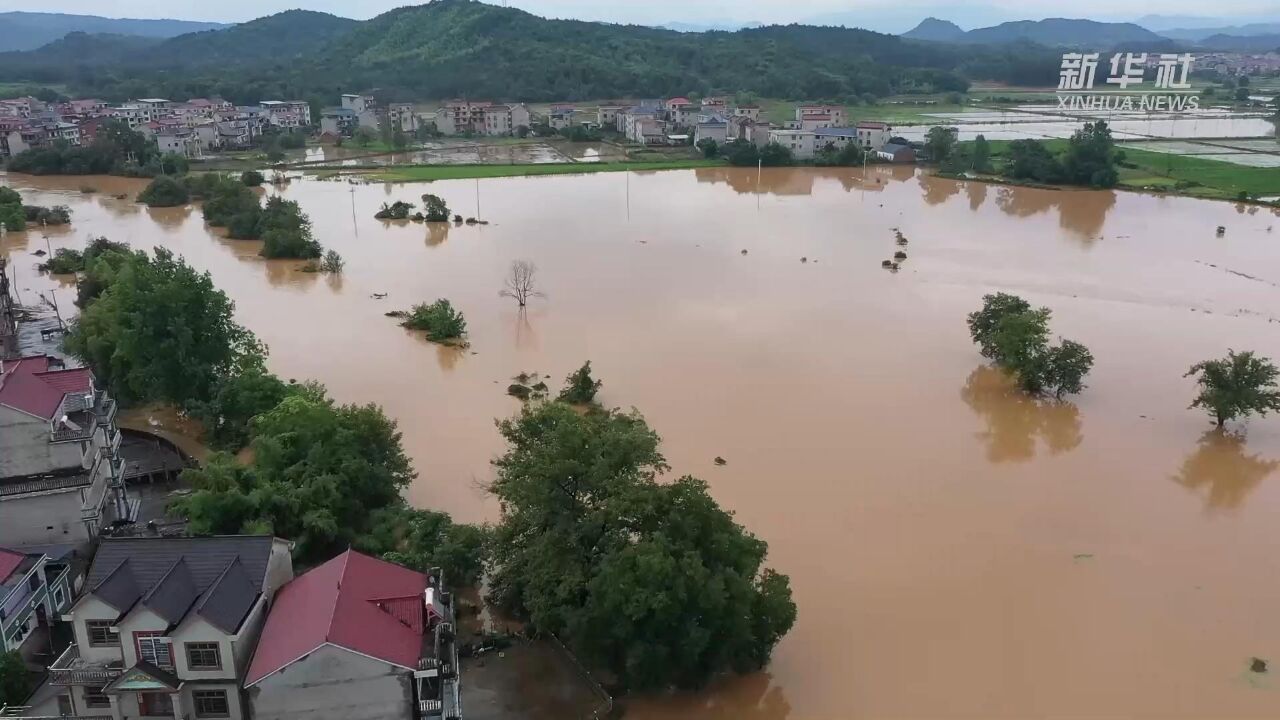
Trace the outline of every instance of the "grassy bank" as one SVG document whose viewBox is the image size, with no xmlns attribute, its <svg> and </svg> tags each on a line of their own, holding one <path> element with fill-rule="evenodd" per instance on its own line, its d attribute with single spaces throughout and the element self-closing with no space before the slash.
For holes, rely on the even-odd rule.
<svg viewBox="0 0 1280 720">
<path fill-rule="evenodd" d="M 1266 197 L 1280 195 L 1280 170 L 1273 167 L 1256 167 L 1199 157 L 1132 149 L 1121 144 L 1117 146 L 1125 155 L 1124 164 L 1134 166 L 1119 168 L 1120 188 L 1135 190 L 1156 190 L 1175 194 L 1212 199 L 1237 200 L 1241 191 L 1253 196 Z M 1011 141 L 990 141 L 992 165 L 997 168 L 1003 165 Z M 1064 151 L 1069 141 L 1062 139 L 1041 141 L 1052 152 L 1056 154 Z"/>
<path fill-rule="evenodd" d="M 392 167 L 370 172 L 360 172 L 362 176 L 381 181 L 394 182 L 405 182 L 481 178 L 631 171 L 652 171 L 724 166 L 724 161 L 699 159 L 693 160 L 654 162 L 584 163 L 563 163 L 500 165 L 431 165 Z"/>
</svg>

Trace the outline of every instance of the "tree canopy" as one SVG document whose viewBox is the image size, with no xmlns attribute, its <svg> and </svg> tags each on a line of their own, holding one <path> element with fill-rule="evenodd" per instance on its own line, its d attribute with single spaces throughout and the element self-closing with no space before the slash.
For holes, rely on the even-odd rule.
<svg viewBox="0 0 1280 720">
<path fill-rule="evenodd" d="M 559 634 L 590 664 L 607 669 L 635 689 L 698 686 L 722 671 L 746 672 L 764 666 L 775 644 L 793 625 L 796 613 L 787 578 L 762 567 L 768 546 L 733 521 L 710 497 L 704 482 L 688 477 L 663 485 L 655 477 L 668 468 L 658 449 L 658 437 L 638 414 L 598 410 L 583 414 L 560 402 L 526 404 L 519 416 L 498 423 L 509 449 L 494 464 L 498 474 L 492 490 L 502 502 L 503 517 L 495 532 L 490 581 L 491 598 L 541 629 Z"/>
<path fill-rule="evenodd" d="M 1280 390 L 1277 386 L 1280 370 L 1269 359 L 1257 357 L 1252 351 L 1237 352 L 1230 350 L 1226 358 L 1204 361 L 1192 366 L 1185 376 L 1196 377 L 1200 390 L 1190 407 L 1206 409 L 1220 428 L 1228 421 L 1255 413 L 1265 416 L 1269 412 L 1280 412 Z"/>
<path fill-rule="evenodd" d="M 982 308 L 970 314 L 967 320 L 971 336 L 983 356 L 994 360 L 997 365 L 1015 376 L 1024 391 L 1034 394 L 1049 393 L 1060 399 L 1065 395 L 1079 393 L 1084 389 L 1084 378 L 1092 368 L 1094 358 L 1083 344 L 1065 339 L 1057 346 L 1049 346 L 1051 311 L 1047 308 L 1034 309 L 1022 298 L 1004 293 L 984 296 Z"/>
<path fill-rule="evenodd" d="M 152 259 L 141 252 L 128 253 L 112 252 L 96 259 L 88 271 L 99 294 L 87 304 L 66 338 L 66 348 L 91 366 L 97 377 L 125 402 L 167 401 L 182 405 L 190 400 L 210 397 L 220 379 L 261 363 L 264 349 L 254 335 L 234 321 L 234 305 L 224 293 L 215 287 L 209 273 L 200 273 L 165 248 L 156 248 Z"/>
</svg>

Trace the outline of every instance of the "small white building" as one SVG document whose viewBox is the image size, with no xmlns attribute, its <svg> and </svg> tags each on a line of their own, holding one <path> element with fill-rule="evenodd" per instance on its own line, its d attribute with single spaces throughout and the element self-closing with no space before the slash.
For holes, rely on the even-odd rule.
<svg viewBox="0 0 1280 720">
<path fill-rule="evenodd" d="M 814 159 L 817 147 L 817 136 L 815 132 L 803 130 L 772 130 L 769 134 L 769 142 L 778 144 L 790 150 L 794 159 L 805 160 Z"/>
</svg>

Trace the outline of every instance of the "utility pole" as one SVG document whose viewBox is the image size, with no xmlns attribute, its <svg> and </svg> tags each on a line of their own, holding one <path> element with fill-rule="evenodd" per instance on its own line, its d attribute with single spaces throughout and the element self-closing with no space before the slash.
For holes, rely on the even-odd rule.
<svg viewBox="0 0 1280 720">
<path fill-rule="evenodd" d="M 476 203 L 476 219 L 481 220 L 480 188 L 479 177 L 475 179 Z"/>
</svg>

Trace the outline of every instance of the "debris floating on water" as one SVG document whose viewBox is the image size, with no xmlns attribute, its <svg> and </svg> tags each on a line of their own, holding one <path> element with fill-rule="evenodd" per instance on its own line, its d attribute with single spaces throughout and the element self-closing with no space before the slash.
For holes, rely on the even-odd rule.
<svg viewBox="0 0 1280 720">
<path fill-rule="evenodd" d="M 1266 673 L 1268 670 L 1268 663 L 1266 660 L 1255 657 L 1251 659 L 1250 670 L 1255 673 Z"/>
<path fill-rule="evenodd" d="M 715 465 L 719 466 L 723 466 L 727 464 L 727 461 L 723 457 L 717 456 L 714 460 Z"/>
</svg>

